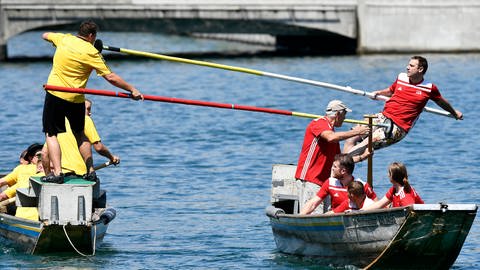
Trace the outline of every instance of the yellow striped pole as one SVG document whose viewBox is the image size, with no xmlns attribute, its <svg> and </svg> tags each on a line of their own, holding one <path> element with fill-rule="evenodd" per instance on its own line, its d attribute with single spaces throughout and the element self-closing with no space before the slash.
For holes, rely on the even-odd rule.
<svg viewBox="0 0 480 270">
<path fill-rule="evenodd" d="M 213 107 L 218 108 L 259 112 L 283 115 L 316 119 L 324 116 L 312 114 L 279 109 L 252 106 L 227 103 L 221 103 L 208 101 L 184 99 L 171 97 L 148 95 L 144 95 L 144 99 L 147 100 L 161 102 L 173 103 L 198 106 Z M 64 92 L 88 94 L 106 96 L 124 98 L 131 98 L 131 95 L 126 93 L 107 90 L 80 88 L 73 88 L 49 85 L 44 85 L 44 89 L 48 90 Z M 368 122 L 364 121 L 349 119 L 345 119 L 344 122 L 368 125 Z M 385 126 L 381 124 L 377 124 L 380 126 Z"/>
<path fill-rule="evenodd" d="M 246 68 L 226 65 L 209 62 L 176 57 L 165 55 L 128 49 L 109 46 L 103 44 L 100 40 L 96 40 L 96 46 L 99 51 L 103 49 L 111 51 L 123 53 L 131 55 L 146 57 L 157 59 L 190 64 L 215 68 L 238 72 L 246 73 L 255 75 L 275 78 L 285 80 L 327 88 L 333 89 L 358 95 L 373 98 L 380 100 L 388 100 L 388 97 L 379 95 L 375 97 L 373 93 L 351 88 L 352 87 L 346 86 L 346 87 L 324 82 L 300 78 L 262 71 Z M 453 118 L 455 117 L 448 112 L 443 110 L 428 107 L 425 107 L 423 111 Z"/>
</svg>

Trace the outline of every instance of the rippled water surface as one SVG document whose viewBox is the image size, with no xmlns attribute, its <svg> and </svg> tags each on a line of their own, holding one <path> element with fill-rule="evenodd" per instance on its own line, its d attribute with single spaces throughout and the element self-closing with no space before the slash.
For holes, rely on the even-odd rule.
<svg viewBox="0 0 480 270">
<path fill-rule="evenodd" d="M 148 101 L 142 102 L 107 97 L 89 96 L 94 102 L 93 117 L 104 143 L 122 159 L 122 165 L 98 171 L 103 185 L 108 191 L 110 205 L 117 209 L 117 215 L 95 257 L 85 258 L 72 254 L 32 256 L 19 253 L 7 245 L 0 246 L 0 268 L 89 269 L 318 269 L 319 261 L 282 254 L 277 251 L 264 209 L 269 199 L 272 163 L 296 163 L 308 119 L 278 115 L 161 103 Z M 479 203 L 479 104 L 480 96 L 478 89 L 480 58 L 479 54 L 449 55 L 428 54 L 430 65 L 427 77 L 438 85 L 442 93 L 454 106 L 465 114 L 465 121 L 458 121 L 424 112 L 411 133 L 401 143 L 374 153 L 374 183 L 378 195 L 384 194 L 389 186 L 385 169 L 392 161 L 403 161 L 408 167 L 411 181 L 426 202 Z M 177 63 L 146 59 L 131 61 L 109 61 L 110 67 L 146 94 L 265 107 L 320 114 L 330 99 L 341 99 L 354 109 L 347 118 L 359 119 L 365 114 L 379 111 L 383 106 L 380 102 L 349 94 L 270 78 Z M 0 132 L 3 142 L 0 154 L 0 167 L 5 173 L 16 165 L 18 154 L 30 143 L 43 141 L 41 118 L 44 94 L 41 86 L 46 82 L 51 64 L 43 61 L 25 62 L 0 63 L 0 86 L 3 96 L 1 103 Z M 371 90 L 388 87 L 408 63 L 409 55 L 370 55 L 372 56 L 206 59 L 224 64 L 244 67 Z M 206 51 L 238 49 L 228 43 L 150 35 L 106 33 L 102 38 L 111 45 L 159 52 Z M 480 230 L 477 217 L 453 269 L 480 269 Z M 41 40 L 37 32 L 16 38 L 9 43 L 9 52 L 14 55 L 50 55 L 54 49 Z M 92 75 L 88 87 L 116 90 L 102 79 Z M 366 179 L 367 165 L 363 163 L 356 166 L 355 176 Z M 350 128 L 346 123 L 340 130 Z M 98 164 L 102 157 L 95 156 Z"/>
</svg>

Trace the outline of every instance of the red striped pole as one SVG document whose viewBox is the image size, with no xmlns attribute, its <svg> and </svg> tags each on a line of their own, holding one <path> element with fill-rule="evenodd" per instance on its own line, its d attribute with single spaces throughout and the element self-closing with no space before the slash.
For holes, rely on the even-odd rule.
<svg viewBox="0 0 480 270">
<path fill-rule="evenodd" d="M 211 102 L 207 101 L 193 100 L 169 97 L 161 96 L 147 95 L 143 95 L 145 100 L 148 100 L 161 102 L 182 104 L 200 106 L 212 107 L 238 110 L 253 111 L 276 114 L 287 115 L 293 115 L 294 112 L 283 110 L 274 109 L 250 106 L 224 103 Z M 116 97 L 125 98 L 131 98 L 131 95 L 126 93 L 107 90 L 101 90 L 82 88 L 73 88 L 56 86 L 48 85 L 44 85 L 45 90 L 86 94 L 91 94 L 96 95 Z M 321 117 L 316 115 L 315 118 Z"/>
<path fill-rule="evenodd" d="M 144 95 L 144 100 L 148 100 L 161 102 L 182 104 L 200 106 L 239 110 L 260 112 L 267 113 L 284 115 L 316 119 L 322 117 L 322 115 L 318 115 L 306 113 L 275 109 L 243 105 L 224 103 L 211 102 L 207 101 L 193 100 L 169 97 L 149 95 Z M 45 90 L 76 93 L 87 94 L 116 97 L 125 98 L 131 98 L 130 94 L 108 90 L 102 90 L 82 88 L 73 88 L 49 85 L 44 85 Z M 351 119 L 345 119 L 344 122 L 357 124 L 368 125 L 368 122 Z"/>
</svg>

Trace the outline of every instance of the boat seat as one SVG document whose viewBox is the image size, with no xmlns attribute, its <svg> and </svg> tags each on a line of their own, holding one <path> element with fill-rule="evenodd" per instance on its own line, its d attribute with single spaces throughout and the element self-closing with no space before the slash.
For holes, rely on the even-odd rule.
<svg viewBox="0 0 480 270">
<path fill-rule="evenodd" d="M 106 208 L 106 202 L 107 198 L 106 194 L 106 190 L 101 189 L 99 193 L 98 197 L 93 199 L 93 208 Z"/>
<path fill-rule="evenodd" d="M 29 188 L 18 188 L 16 191 L 16 206 L 21 207 L 37 207 L 38 205 L 38 196 Z"/>
<path fill-rule="evenodd" d="M 273 204 L 275 207 L 283 209 L 287 214 L 298 214 L 299 212 L 299 197 L 298 195 L 286 194 L 273 194 L 273 196 L 272 196 L 275 201 Z"/>
</svg>

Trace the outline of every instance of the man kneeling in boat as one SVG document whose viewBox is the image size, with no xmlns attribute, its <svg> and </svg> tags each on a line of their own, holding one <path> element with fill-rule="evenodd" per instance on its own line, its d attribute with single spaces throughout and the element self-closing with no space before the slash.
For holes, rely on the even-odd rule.
<svg viewBox="0 0 480 270">
<path fill-rule="evenodd" d="M 65 118 L 65 122 L 66 132 L 58 134 L 57 138 L 60 146 L 61 154 L 62 173 L 67 174 L 83 175 L 87 175 L 87 169 L 86 162 L 79 151 L 77 141 L 71 129 L 70 124 L 67 118 Z M 51 168 L 50 165 L 50 158 L 47 144 L 44 145 L 43 152 L 43 160 L 42 160 L 45 171 L 46 174 L 50 173 Z M 91 157 L 91 146 L 90 148 L 90 159 Z M 57 183 L 59 184 L 63 183 L 63 181 Z"/>
<path fill-rule="evenodd" d="M 359 181 L 353 181 L 348 184 L 347 191 L 348 189 L 348 200 L 344 201 L 338 206 L 332 210 L 324 214 L 340 213 L 352 211 L 364 210 L 364 208 L 368 206 L 373 204 L 374 202 L 373 200 L 367 197 L 363 183 Z"/>
<path fill-rule="evenodd" d="M 29 178 L 32 176 L 44 176 L 43 168 L 41 160 L 41 152 L 43 145 L 36 143 L 34 143 L 27 148 L 25 156 L 25 160 L 29 162 L 28 164 L 21 164 L 16 167 L 12 172 L 8 174 L 4 177 L 0 179 L 0 187 L 8 185 L 9 187 L 4 190 L 0 193 L 0 201 L 4 201 L 11 198 L 15 198 L 17 188 L 29 188 Z"/>
<path fill-rule="evenodd" d="M 321 204 L 328 195 L 330 195 L 331 201 L 331 208 L 334 209 L 345 201 L 348 201 L 348 195 L 347 186 L 354 181 L 360 181 L 364 186 L 364 192 L 371 200 L 377 200 L 377 196 L 369 184 L 355 178 L 352 174 L 354 170 L 355 164 L 352 157 L 347 154 L 336 154 L 331 171 L 331 177 L 323 184 L 321 188 L 313 198 L 309 200 L 301 210 L 300 214 L 310 214 Z"/>
<path fill-rule="evenodd" d="M 88 144 L 88 147 L 83 147 L 84 151 L 85 159 L 81 154 L 78 148 L 76 139 L 71 129 L 70 123 L 66 117 L 65 122 L 66 132 L 57 135 L 61 150 L 62 173 L 67 174 L 74 174 L 82 176 L 85 179 L 89 181 L 98 181 L 93 166 L 93 162 L 91 146 L 101 155 L 108 158 L 113 164 L 120 164 L 120 158 L 109 151 L 108 147 L 103 144 L 92 119 L 90 118 L 92 101 L 87 99 L 85 102 L 85 120 L 84 133 L 87 140 L 82 143 Z M 50 171 L 50 160 L 46 143 L 43 152 L 45 173 L 48 174 Z"/>
</svg>

